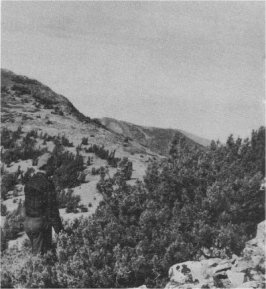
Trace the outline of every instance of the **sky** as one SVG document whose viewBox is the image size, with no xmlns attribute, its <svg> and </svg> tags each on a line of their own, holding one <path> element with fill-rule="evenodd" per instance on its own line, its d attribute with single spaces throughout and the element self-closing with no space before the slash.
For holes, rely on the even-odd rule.
<svg viewBox="0 0 266 289">
<path fill-rule="evenodd" d="M 174 2 L 150 2 L 54 1 L 2 1 L 1 25 L 1 67 L 38 80 L 47 85 L 56 92 L 65 96 L 84 114 L 91 117 L 110 117 L 146 126 L 181 129 L 205 138 L 225 140 L 231 132 L 236 136 L 247 137 L 253 129 L 265 124 L 265 81 L 264 77 L 265 63 L 265 2 L 196 1 Z"/>
</svg>

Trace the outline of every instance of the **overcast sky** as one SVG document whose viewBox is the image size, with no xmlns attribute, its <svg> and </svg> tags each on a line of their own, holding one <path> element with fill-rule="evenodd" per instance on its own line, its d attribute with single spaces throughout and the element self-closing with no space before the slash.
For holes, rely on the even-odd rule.
<svg viewBox="0 0 266 289">
<path fill-rule="evenodd" d="M 230 133 L 244 137 L 264 123 L 264 21 L 265 17 L 264 2 L 75 2 L 21 2 L 2 2 L 2 67 L 27 76 L 37 79 L 71 100 L 82 113 L 91 117 L 111 117 L 147 126 L 179 128 L 206 138 L 225 140 Z"/>
</svg>

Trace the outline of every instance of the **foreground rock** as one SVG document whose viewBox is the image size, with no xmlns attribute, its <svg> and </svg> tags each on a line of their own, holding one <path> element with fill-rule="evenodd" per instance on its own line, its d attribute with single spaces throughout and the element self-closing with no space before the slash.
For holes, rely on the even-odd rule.
<svg viewBox="0 0 266 289">
<path fill-rule="evenodd" d="M 246 244 L 241 257 L 234 256 L 232 259 L 225 259 L 215 258 L 199 261 L 189 261 L 173 265 L 169 270 L 169 274 L 170 282 L 166 285 L 165 289 L 172 289 L 207 288 L 265 288 L 265 234 L 266 236 L 265 227 L 265 221 L 258 225 L 256 237 L 248 242 Z"/>
</svg>

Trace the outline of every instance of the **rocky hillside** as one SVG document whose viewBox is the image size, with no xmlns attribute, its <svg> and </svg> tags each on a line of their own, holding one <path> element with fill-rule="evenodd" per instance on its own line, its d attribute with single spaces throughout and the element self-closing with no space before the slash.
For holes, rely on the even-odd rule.
<svg viewBox="0 0 266 289">
<path fill-rule="evenodd" d="M 128 158 L 133 167 L 132 178 L 128 181 L 133 184 L 136 179 L 142 179 L 149 163 L 155 159 L 162 159 L 168 150 L 168 143 L 175 133 L 157 129 L 146 129 L 131 125 L 128 130 L 118 131 L 114 130 L 110 123 L 105 124 L 80 113 L 66 97 L 58 94 L 48 87 L 36 80 L 16 74 L 8 70 L 1 69 L 1 112 L 2 134 L 1 146 L 2 174 L 4 182 L 2 186 L 4 199 L 2 202 L 7 211 L 4 215 L 9 215 L 17 210 L 18 206 L 24 199 L 24 188 L 22 180 L 17 178 L 20 172 L 24 176 L 29 169 L 37 173 L 40 169 L 40 163 L 50 158 L 56 142 L 60 141 L 65 150 L 75 156 L 79 149 L 79 154 L 83 159 L 84 168 L 79 173 L 86 177 L 83 181 L 71 186 L 72 194 L 80 196 L 79 205 L 90 209 L 86 212 L 81 206 L 77 213 L 67 213 L 65 208 L 60 209 L 61 216 L 65 219 L 72 219 L 82 215 L 87 216 L 94 213 L 102 197 L 97 191 L 96 186 L 100 178 L 99 171 L 101 167 L 108 167 L 110 176 L 116 173 L 116 168 L 111 166 L 105 157 L 98 155 L 102 153 L 113 154 L 112 157 L 119 159 Z M 17 235 L 20 244 L 25 238 L 24 232 L 16 232 L 10 244 L 17 243 Z M 69 189 L 68 185 L 60 187 L 61 191 Z M 3 216 L 1 227 L 5 225 L 5 216 Z M 98 152 L 93 151 L 89 151 L 95 145 Z M 186 138 L 188 144 L 192 143 L 192 139 Z M 84 138 L 87 144 L 81 145 Z"/>
<path fill-rule="evenodd" d="M 48 87 L 36 80 L 30 79 L 24 76 L 17 75 L 10 71 L 1 69 L 1 121 L 4 127 L 15 128 L 21 124 L 26 130 L 36 128 L 51 134 L 56 134 L 60 133 L 73 138 L 74 143 L 79 143 L 84 135 L 93 143 L 102 144 L 113 149 L 116 148 L 118 154 L 122 154 L 131 155 L 135 153 L 154 155 L 160 154 L 164 155 L 168 153 L 169 145 L 175 134 L 178 134 L 186 137 L 188 144 L 196 142 L 201 145 L 207 145 L 208 141 L 182 131 L 167 129 L 151 128 L 147 128 L 124 122 L 106 118 L 99 120 L 90 118 L 79 112 L 67 98 L 54 92 Z"/>
<path fill-rule="evenodd" d="M 148 148 L 157 153 L 164 155 L 168 154 L 171 142 L 176 135 L 185 137 L 188 144 L 198 144 L 201 146 L 206 146 L 210 144 L 209 140 L 199 137 L 181 130 L 173 129 L 167 129 L 152 127 L 146 127 L 137 125 L 123 121 L 118 120 L 110 118 L 102 118 L 100 120 L 103 125 L 111 131 L 119 135 L 124 135 L 127 139 L 131 140 L 133 139 L 139 142 L 143 146 Z"/>
<path fill-rule="evenodd" d="M 1 287 L 6 288 L 119 288 L 132 288 L 145 284 L 150 288 L 163 288 L 169 280 L 167 273 L 170 266 L 170 281 L 167 288 L 193 288 L 260 286 L 265 272 L 261 263 L 264 259 L 261 249 L 260 234 L 246 246 L 246 250 L 240 255 L 247 240 L 255 237 L 256 225 L 265 219 L 263 180 L 265 176 L 265 127 L 252 132 L 250 140 L 241 141 L 230 136 L 226 144 L 216 143 L 204 149 L 200 146 L 190 146 L 194 141 L 180 133 L 181 138 L 172 144 L 168 159 L 160 155 L 167 146 L 162 132 L 158 132 L 157 145 L 154 133 L 148 133 L 154 129 L 136 127 L 135 133 L 133 126 L 122 131 L 88 118 L 79 113 L 68 100 L 36 81 L 3 70 L 2 93 L 1 166 L 2 179 L 1 190 L 1 221 L 4 221 L 1 248 L 3 255 L 1 259 Z M 26 235 L 23 229 L 23 215 L 24 187 L 32 172 L 45 171 L 52 176 L 59 202 L 61 216 L 64 220 L 65 231 L 57 239 L 58 260 L 51 264 L 47 264 L 47 259 L 31 257 Z M 43 274 L 43 266 L 56 274 Z M 78 220 L 79 215 L 92 217 Z M 150 143 L 140 143 L 146 139 L 151 139 Z M 144 183 L 135 181 L 144 177 Z M 13 248 L 15 244 L 19 244 L 19 250 Z M 147 136 L 137 136 L 140 132 Z"/>
<path fill-rule="evenodd" d="M 109 122 L 101 122 L 80 113 L 67 98 L 58 94 L 48 87 L 36 80 L 16 74 L 8 70 L 1 69 L 1 116 L 2 128 L 1 153 L 3 182 L 2 188 L 4 199 L 2 203 L 6 211 L 2 217 L 1 227 L 6 226 L 5 216 L 9 214 L 12 230 L 9 245 L 16 244 L 21 245 L 26 236 L 23 231 L 16 231 L 16 227 L 20 226 L 19 222 L 14 223 L 10 214 L 16 214 L 20 203 L 24 201 L 24 187 L 18 173 L 25 175 L 27 171 L 31 170 L 36 173 L 41 169 L 40 163 L 47 162 L 52 154 L 56 141 L 60 141 L 66 151 L 74 157 L 79 149 L 79 153 L 83 160 L 84 168 L 78 173 L 84 175 L 84 181 L 71 185 L 71 193 L 80 197 L 79 208 L 68 212 L 64 204 L 60 210 L 61 215 L 65 220 L 75 218 L 81 215 L 88 216 L 94 213 L 102 197 L 97 191 L 96 186 L 100 178 L 99 173 L 100 167 L 108 167 L 110 176 L 116 173 L 116 168 L 109 165 L 107 159 L 99 156 L 100 151 L 112 153 L 114 157 L 119 159 L 128 158 L 133 167 L 132 178 L 128 181 L 133 184 L 136 179 L 141 179 L 145 173 L 149 162 L 155 159 L 161 159 L 168 151 L 169 142 L 176 132 L 170 130 L 143 128 L 130 124 L 120 123 L 124 130 L 118 130 Z M 60 188 L 63 195 L 69 188 L 69 184 Z M 97 145 L 98 154 L 88 150 Z M 186 137 L 188 145 L 195 142 Z M 83 139 L 86 139 L 86 145 L 82 144 Z"/>
<path fill-rule="evenodd" d="M 34 129 L 45 132 L 51 135 L 55 135 L 59 134 L 64 135 L 72 140 L 76 146 L 80 143 L 83 137 L 88 137 L 89 143 L 93 144 L 102 145 L 109 149 L 116 149 L 116 154 L 122 156 L 133 156 L 134 154 L 157 155 L 139 143 L 135 140 L 124 142 L 124 136 L 115 134 L 107 129 L 98 121 L 85 116 L 76 109 L 70 101 L 63 96 L 56 93 L 46 86 L 36 80 L 30 79 L 24 76 L 17 75 L 10 71 L 1 69 L 1 118 L 2 126 L 13 130 L 22 125 L 24 131 L 28 131 Z M 138 155 L 136 159 L 141 159 Z M 143 162 L 142 158 L 140 161 Z"/>
<path fill-rule="evenodd" d="M 2 69 L 1 72 L 1 120 L 4 127 L 14 127 L 18 124 L 26 128 L 29 126 L 32 128 L 38 128 L 49 131 L 51 133 L 70 133 L 71 135 L 76 132 L 81 134 L 97 132 L 100 138 L 102 134 L 107 140 L 111 139 L 119 142 L 119 139 L 113 139 L 109 136 L 113 135 L 102 127 L 100 123 L 87 117 L 82 114 L 63 96 L 56 93 L 46 86 L 36 80 L 30 79 L 24 76 L 17 75 L 10 71 Z"/>
<path fill-rule="evenodd" d="M 64 149 L 75 157 L 78 149 L 83 161 L 84 168 L 78 173 L 84 175 L 84 180 L 71 185 L 71 193 L 80 197 L 79 208 L 75 212 L 67 212 L 64 205 L 60 210 L 60 214 L 65 220 L 76 218 L 82 215 L 88 216 L 94 213 L 102 197 L 97 191 L 96 186 L 100 178 L 99 173 L 100 167 L 108 167 L 110 176 L 116 172 L 116 168 L 109 165 L 106 157 L 100 154 L 112 153 L 114 158 L 122 159 L 127 157 L 133 165 L 132 182 L 143 177 L 150 159 L 162 157 L 146 148 L 134 140 L 125 142 L 124 137 L 111 132 L 98 122 L 85 116 L 77 110 L 67 98 L 56 93 L 48 87 L 37 81 L 23 76 L 17 75 L 10 71 L 1 69 L 1 120 L 2 124 L 1 155 L 2 166 L 1 166 L 3 181 L 1 188 L 5 191 L 2 203 L 6 212 L 2 213 L 1 227 L 5 226 L 6 215 L 15 214 L 19 205 L 24 199 L 24 188 L 22 180 L 17 176 L 20 174 L 25 175 L 27 171 L 32 170 L 37 173 L 42 166 L 40 164 L 47 161 L 52 154 L 56 142 L 60 142 Z M 12 237 L 8 245 L 16 244 L 21 245 L 26 236 L 23 231 L 15 230 L 20 226 L 19 222 L 13 222 L 12 216 L 8 218 L 12 221 Z M 60 188 L 63 195 L 70 188 L 67 184 Z M 81 145 L 83 139 L 87 140 Z"/>
</svg>

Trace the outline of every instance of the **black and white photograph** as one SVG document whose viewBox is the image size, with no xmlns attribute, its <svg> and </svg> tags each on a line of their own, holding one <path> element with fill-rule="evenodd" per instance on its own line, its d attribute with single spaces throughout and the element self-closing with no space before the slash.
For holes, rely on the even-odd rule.
<svg viewBox="0 0 266 289">
<path fill-rule="evenodd" d="M 126 288 L 139 289 L 160 288 L 165 289 L 266 288 L 265 261 L 266 238 L 265 215 L 265 24 L 265 1 L 163 1 L 133 1 L 1 0 L 1 7 L 1 277 L 1 288 Z"/>
</svg>

